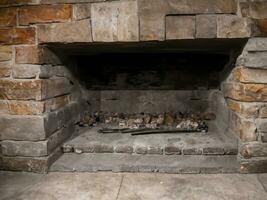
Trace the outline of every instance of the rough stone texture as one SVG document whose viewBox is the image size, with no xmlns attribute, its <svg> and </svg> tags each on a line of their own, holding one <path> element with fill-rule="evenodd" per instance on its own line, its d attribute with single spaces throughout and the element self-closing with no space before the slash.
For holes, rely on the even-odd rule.
<svg viewBox="0 0 267 200">
<path fill-rule="evenodd" d="M 256 69 L 241 67 L 237 67 L 233 72 L 234 79 L 241 82 L 246 83 L 267 83 L 267 70 L 261 69 Z"/>
<path fill-rule="evenodd" d="M 27 79 L 36 78 L 38 75 L 40 71 L 40 66 L 36 65 L 25 64 L 22 64 L 18 65 L 14 65 L 12 69 L 12 77 L 18 79 Z"/>
<path fill-rule="evenodd" d="M 68 20 L 72 17 L 72 6 L 70 5 L 43 5 L 39 6 L 33 6 L 23 7 L 19 9 L 19 24 L 22 25 L 27 25 L 37 23 L 57 22 L 64 22 Z"/>
<path fill-rule="evenodd" d="M 73 17 L 75 20 L 79 20 L 89 18 L 91 17 L 91 5 L 90 3 L 88 4 L 74 4 L 73 7 Z"/>
<path fill-rule="evenodd" d="M 60 149 L 56 149 L 53 153 L 48 156 L 44 157 L 10 157 L 4 156 L 3 159 L 3 165 L 5 170 L 20 171 L 36 172 L 41 173 L 45 173 L 47 172 L 49 167 L 55 160 L 59 158 L 62 153 L 61 153 Z"/>
<path fill-rule="evenodd" d="M 6 79 L 4 80 L 0 80 L 0 99 L 5 99 L 26 100 L 41 100 L 53 97 L 70 93 L 72 86 L 68 80 L 64 78 L 58 78 L 56 79 L 34 80 L 10 80 Z"/>
<path fill-rule="evenodd" d="M 196 38 L 216 38 L 217 36 L 217 16 L 215 15 L 197 15 L 196 18 Z"/>
<path fill-rule="evenodd" d="M 263 51 L 267 51 L 267 38 L 261 38 L 258 37 L 254 38 L 250 38 L 245 46 L 244 51 L 249 51 L 247 52 L 253 51 L 251 52 Z"/>
<path fill-rule="evenodd" d="M 234 15 L 218 15 L 217 18 L 217 37 L 220 38 L 246 38 L 251 36 L 251 23 L 248 19 L 239 17 Z"/>
<path fill-rule="evenodd" d="M 16 57 L 15 59 L 16 63 L 21 64 L 61 64 L 61 63 L 60 59 L 56 56 L 56 54 L 46 47 L 40 46 L 19 46 L 15 48 L 16 52 Z"/>
<path fill-rule="evenodd" d="M 137 1 L 124 1 L 118 2 L 112 2 L 92 4 L 91 16 L 92 20 L 92 25 L 93 41 L 102 42 L 127 41 L 138 41 L 139 37 L 138 35 L 139 33 L 138 24 Z"/>
<path fill-rule="evenodd" d="M 253 158 L 245 160 L 241 160 L 241 173 L 266 173 L 267 171 L 267 159 L 265 158 Z"/>
<path fill-rule="evenodd" d="M 64 43 L 85 42 L 90 42 L 92 41 L 91 28 L 90 20 L 86 19 L 82 20 L 73 22 L 59 23 L 43 25 L 38 25 L 37 32 L 38 30 L 38 39 L 39 43 L 55 43 L 60 42 Z"/>
<path fill-rule="evenodd" d="M 47 139 L 43 141 L 32 142 L 30 141 L 19 141 L 5 140 L 1 142 L 2 150 L 2 154 L 5 156 L 27 156 L 34 157 L 47 156 L 52 153 L 54 149 L 55 149 L 71 135 L 74 131 L 74 125 L 63 128 L 59 130 L 54 133 Z"/>
<path fill-rule="evenodd" d="M 170 155 L 181 154 L 181 147 L 180 147 L 177 145 L 172 144 L 174 145 L 169 145 L 165 147 L 164 151 L 166 155 Z"/>
<path fill-rule="evenodd" d="M 248 102 L 252 102 L 256 101 L 265 102 L 267 101 L 267 84 L 255 84 L 249 83 L 251 84 L 233 83 L 225 83 L 223 86 L 224 93 L 225 97 L 227 97 L 237 100 Z"/>
<path fill-rule="evenodd" d="M 173 173 L 171 174 L 180 173 L 229 173 L 238 172 L 238 165 L 237 161 L 236 156 L 190 156 L 170 155 L 166 156 L 160 155 L 144 155 L 116 154 L 104 153 L 98 154 L 94 153 L 86 154 L 87 153 L 81 154 L 69 153 L 65 154 L 55 162 L 51 168 L 51 171 L 62 171 L 91 172 L 102 171 L 125 172 L 150 172 Z"/>
<path fill-rule="evenodd" d="M 259 115 L 259 117 L 263 118 L 267 118 L 267 106 L 265 103 L 260 110 Z"/>
<path fill-rule="evenodd" d="M 237 65 L 251 68 L 258 68 L 267 69 L 267 52 L 263 51 L 261 52 L 255 52 L 245 53 L 240 56 L 237 61 Z"/>
<path fill-rule="evenodd" d="M 267 19 L 262 19 L 258 20 L 254 20 L 255 23 L 257 27 L 257 29 L 255 30 L 253 30 L 257 33 L 253 33 L 257 36 L 265 36 L 266 38 L 267 34 Z"/>
<path fill-rule="evenodd" d="M 250 2 L 252 1 L 246 2 L 240 2 L 240 8 L 242 15 L 242 16 L 247 17 L 258 19 L 263 19 L 267 18 L 267 12 L 266 14 L 267 6 L 267 2 L 264 0 L 260 1 L 256 1 Z"/>
<path fill-rule="evenodd" d="M 148 16 L 144 16 L 140 17 L 140 39 L 141 41 L 160 40 L 160 41 L 165 39 L 165 18 L 163 15 L 156 13 L 154 15 Z"/>
<path fill-rule="evenodd" d="M 70 99 L 68 95 L 63 95 L 65 96 L 62 96 L 43 101 L 27 101 L 7 100 L 1 100 L 0 103 L 0 113 L 4 113 L 14 115 L 41 115 L 41 114 L 49 112 L 54 111 L 67 105 L 70 101 Z"/>
<path fill-rule="evenodd" d="M 10 46 L 0 46 L 0 61 L 6 61 L 11 60 L 12 56 L 12 47 Z"/>
<path fill-rule="evenodd" d="M 0 78 L 7 77 L 9 77 L 11 74 L 11 64 L 8 62 L 0 62 Z"/>
<path fill-rule="evenodd" d="M 92 2 L 90 3 L 98 2 L 107 1 L 105 0 L 41 0 L 40 2 L 41 4 L 45 4 L 60 3 L 83 3 Z"/>
<path fill-rule="evenodd" d="M 0 27 L 14 26 L 16 25 L 17 9 L 15 8 L 0 8 Z"/>
<path fill-rule="evenodd" d="M 258 131 L 263 132 L 267 132 L 267 119 L 257 119 L 256 122 L 258 130 Z"/>
<path fill-rule="evenodd" d="M 249 118 L 255 118 L 259 116 L 259 111 L 263 105 L 259 103 L 249 103 L 237 101 L 229 99 L 227 99 L 227 104 L 230 109 L 236 113 L 242 116 L 242 117 Z"/>
<path fill-rule="evenodd" d="M 0 31 L 0 44 L 34 44 L 35 42 L 35 28 L 30 27 L 28 28 L 1 28 Z"/>
<path fill-rule="evenodd" d="M 195 36 L 195 16 L 166 16 L 166 39 L 193 39 Z"/>
<path fill-rule="evenodd" d="M 0 3 L 0 5 L 9 6 L 20 5 L 35 4 L 36 4 L 40 1 L 38 0 L 1 0 Z"/>
<path fill-rule="evenodd" d="M 237 126 L 236 128 L 239 136 L 242 142 L 248 142 L 257 141 L 258 138 L 257 129 L 255 122 L 250 120 L 239 118 L 237 118 Z"/>
<path fill-rule="evenodd" d="M 240 152 L 243 157 L 247 159 L 253 157 L 266 157 L 267 155 L 267 144 L 265 144 L 258 142 L 250 142 L 252 143 L 248 143 L 241 146 L 241 148 Z"/>
<path fill-rule="evenodd" d="M 262 142 L 267 142 L 267 132 L 265 133 L 260 133 Z"/>
<path fill-rule="evenodd" d="M 0 121 L 1 129 L 1 134 L 0 136 L 1 140 L 10 140 L 31 141 L 35 141 L 44 140 L 53 133 L 57 130 L 61 129 L 64 126 L 71 124 L 75 124 L 80 118 L 80 112 L 77 103 L 72 103 L 63 108 L 54 112 L 51 112 L 45 115 L 39 116 L 30 116 L 22 115 L 23 116 L 16 115 L 1 115 Z"/>
</svg>

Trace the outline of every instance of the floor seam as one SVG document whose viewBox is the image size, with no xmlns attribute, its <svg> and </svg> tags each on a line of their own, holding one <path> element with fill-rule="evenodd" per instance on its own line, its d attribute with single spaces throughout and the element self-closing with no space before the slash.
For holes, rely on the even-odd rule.
<svg viewBox="0 0 267 200">
<path fill-rule="evenodd" d="M 122 185 L 124 179 L 124 175 L 122 175 L 122 176 L 119 187 L 118 192 L 116 198 L 116 200 L 118 200 L 119 195 Z"/>
</svg>

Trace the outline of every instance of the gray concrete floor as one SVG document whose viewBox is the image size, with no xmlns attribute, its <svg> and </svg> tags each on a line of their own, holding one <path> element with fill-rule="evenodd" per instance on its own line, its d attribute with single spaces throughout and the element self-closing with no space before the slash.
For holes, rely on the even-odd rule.
<svg viewBox="0 0 267 200">
<path fill-rule="evenodd" d="M 195 175 L 180 175 L 160 174 L 122 173 L 57 173 L 41 174 L 6 172 L 0 172 L 0 199 L 22 200 L 86 200 L 177 200 L 267 200 L 267 174 L 237 174 Z"/>
</svg>

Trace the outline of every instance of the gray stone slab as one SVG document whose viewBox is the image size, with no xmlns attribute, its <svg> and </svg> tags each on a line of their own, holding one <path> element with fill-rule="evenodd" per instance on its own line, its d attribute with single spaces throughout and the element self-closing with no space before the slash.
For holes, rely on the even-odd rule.
<svg viewBox="0 0 267 200">
<path fill-rule="evenodd" d="M 107 199 L 112 200 L 116 199 L 122 177 L 121 175 L 117 174 L 98 173 L 96 174 L 83 173 L 79 174 L 73 173 L 51 173 L 46 175 L 25 173 L 0 173 L 0 200 L 9 199 L 21 199 L 33 200 L 40 199 L 55 200 L 53 199 L 62 200 L 68 199 L 77 200 L 90 199 L 105 200 Z"/>
<path fill-rule="evenodd" d="M 223 154 L 237 154 L 237 140 L 233 137 L 226 137 L 222 131 L 217 128 L 215 124 L 211 123 L 209 125 L 210 129 L 208 133 L 190 133 L 168 134 L 158 134 L 146 135 L 132 136 L 129 134 L 122 134 L 118 133 L 110 134 L 101 134 L 96 131 L 101 127 L 85 128 L 81 128 L 78 134 L 74 136 L 62 146 L 66 149 L 65 154 L 71 151 L 68 149 L 76 149 L 80 152 L 90 153 L 95 152 L 106 152 L 105 149 L 114 149 L 108 152 L 118 151 L 115 149 L 120 149 L 119 153 L 133 153 L 144 154 L 148 153 L 161 154 L 171 154 L 168 147 L 173 146 L 177 147 L 180 150 L 173 154 L 180 154 L 183 150 L 184 154 L 195 155 L 203 154 L 202 153 L 204 149 L 204 154 L 222 155 Z M 103 151 L 98 148 L 102 147 Z"/>
<path fill-rule="evenodd" d="M 51 166 L 50 171 L 59 171 L 72 172 L 70 171 L 83 172 L 110 171 L 117 172 L 131 172 L 133 171 L 146 172 L 179 173 L 229 173 L 238 172 L 238 164 L 236 156 L 199 156 L 193 155 L 187 156 L 171 155 L 167 156 L 159 155 L 138 155 L 101 153 L 85 153 L 81 154 L 69 153 L 65 154 L 60 158 Z"/>
<path fill-rule="evenodd" d="M 262 185 L 266 192 L 267 192 L 267 174 L 259 174 L 257 175 L 258 179 Z"/>
<path fill-rule="evenodd" d="M 123 180 L 122 186 L 117 200 L 140 199 L 151 199 L 182 200 L 186 199 L 195 200 L 220 200 L 227 199 L 232 200 L 249 199 L 262 200 L 266 199 L 266 194 L 255 175 L 171 175 L 173 176 L 159 174 L 155 175 L 149 174 L 126 174 Z"/>
</svg>

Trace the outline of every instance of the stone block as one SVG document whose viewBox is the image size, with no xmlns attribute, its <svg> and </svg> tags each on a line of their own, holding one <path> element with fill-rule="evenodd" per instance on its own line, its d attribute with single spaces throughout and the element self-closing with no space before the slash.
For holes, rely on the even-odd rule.
<svg viewBox="0 0 267 200">
<path fill-rule="evenodd" d="M 138 154 L 146 154 L 147 152 L 147 147 L 145 146 L 143 146 L 139 145 L 141 146 L 136 146 L 135 149 L 135 153 Z"/>
<path fill-rule="evenodd" d="M 12 47 L 10 46 L 0 46 L 0 61 L 7 61 L 11 60 L 12 56 Z"/>
<path fill-rule="evenodd" d="M 267 6 L 267 2 L 264 0 L 262 1 L 256 1 L 250 2 L 252 1 L 246 2 L 240 2 L 240 9 L 242 16 L 251 18 L 260 19 L 266 19 L 267 17 L 267 12 L 266 14 Z"/>
<path fill-rule="evenodd" d="M 0 44 L 34 44 L 35 42 L 35 28 L 31 27 L 27 27 L 29 28 L 1 28 L 0 31 Z"/>
<path fill-rule="evenodd" d="M 53 152 L 53 153 L 48 156 L 42 157 L 22 157 L 18 156 L 14 157 L 3 156 L 2 161 L 3 159 L 3 167 L 5 170 L 14 171 L 25 171 L 30 172 L 47 173 L 49 168 L 53 162 L 59 158 L 62 154 L 60 147 Z"/>
<path fill-rule="evenodd" d="M 89 3 L 102 2 L 107 0 L 40 0 L 41 5 L 42 4 L 46 4 L 61 3 L 86 3 L 91 2 Z"/>
<path fill-rule="evenodd" d="M 216 14 L 214 13 L 223 14 L 228 14 L 236 13 L 237 9 L 237 4 L 235 0 L 223 0 L 225 1 L 219 0 L 186 0 L 182 1 L 172 0 L 139 0 L 138 3 L 138 8 L 140 15 L 141 16 L 148 15 L 152 15 L 156 13 L 161 13 L 165 15 L 170 14 L 176 15 L 187 14 L 197 14 L 201 13 L 206 14 Z"/>
<path fill-rule="evenodd" d="M 248 142 L 257 141 L 258 137 L 257 128 L 255 122 L 239 118 L 237 122 L 237 128 L 238 134 L 242 142 Z"/>
<path fill-rule="evenodd" d="M 44 113 L 51 112 L 61 108 L 65 106 L 69 103 L 70 100 L 68 95 L 64 95 L 66 96 L 62 96 L 50 99 L 43 101 L 27 101 L 7 100 L 0 100 L 0 113 L 2 113 L 14 115 L 40 115 Z"/>
<path fill-rule="evenodd" d="M 267 70 L 265 69 L 256 69 L 241 67 L 239 67 L 234 70 L 233 75 L 234 79 L 240 82 L 247 83 L 267 83 Z"/>
<path fill-rule="evenodd" d="M 196 18 L 196 38 L 216 38 L 217 36 L 217 16 L 215 15 L 197 15 Z"/>
<path fill-rule="evenodd" d="M 22 5 L 35 4 L 39 3 L 39 0 L 1 0 L 0 3 L 1 6 L 9 6 Z"/>
<path fill-rule="evenodd" d="M 267 119 L 257 119 L 256 122 L 257 128 L 259 132 L 265 132 L 263 133 L 267 132 Z"/>
<path fill-rule="evenodd" d="M 97 144 L 95 145 L 94 146 L 94 152 L 97 153 L 113 153 L 114 151 L 114 149 L 112 145 L 106 144 Z"/>
<path fill-rule="evenodd" d="M 267 38 L 261 37 L 253 37 L 255 38 L 250 38 L 247 43 L 244 49 L 244 51 L 252 52 L 263 51 L 267 51 Z"/>
<path fill-rule="evenodd" d="M 79 20 L 89 18 L 91 17 L 91 5 L 90 3 L 88 4 L 74 4 L 73 7 L 73 17 L 75 20 Z"/>
<path fill-rule="evenodd" d="M 46 47 L 38 46 L 19 46 L 15 48 L 16 52 L 16 57 L 15 59 L 16 63 L 21 64 L 51 64 L 55 65 L 57 64 L 61 64 L 61 62 L 57 55 Z"/>
<path fill-rule="evenodd" d="M 229 99 L 227 99 L 227 104 L 230 109 L 239 115 L 246 118 L 257 118 L 259 115 L 259 111 L 261 108 L 262 104 L 258 103 L 251 102 L 251 103 L 237 101 Z"/>
<path fill-rule="evenodd" d="M 143 41 L 151 41 L 155 40 L 160 41 L 165 40 L 165 17 L 164 15 L 160 15 L 155 13 L 155 15 L 147 16 L 140 16 L 140 40 Z"/>
<path fill-rule="evenodd" d="M 234 83 L 226 83 L 224 84 L 223 85 L 223 92 L 225 96 L 235 100 L 238 100 L 246 102 L 256 102 L 254 101 L 261 102 L 266 102 L 267 100 L 267 84 L 256 84 L 248 83 L 250 84 Z"/>
<path fill-rule="evenodd" d="M 237 15 L 218 15 L 217 18 L 217 37 L 220 38 L 247 38 L 251 36 L 251 24 L 252 22 L 248 19 L 236 16 Z"/>
<path fill-rule="evenodd" d="M 114 2 L 109 2 L 93 4 L 92 5 L 91 13 L 92 25 L 93 41 L 102 42 L 127 41 L 138 41 L 139 39 L 138 13 L 137 8 L 137 1 L 116 1 Z"/>
<path fill-rule="evenodd" d="M 240 56 L 239 57 L 237 61 L 237 65 L 240 66 L 242 66 L 250 68 L 256 68 L 267 69 L 267 52 L 263 51 L 261 52 L 253 52 L 245 53 Z"/>
<path fill-rule="evenodd" d="M 166 146 L 164 150 L 164 151 L 166 155 L 172 155 L 179 154 L 177 155 L 181 154 L 181 147 L 177 145 L 173 144 L 170 144 Z"/>
<path fill-rule="evenodd" d="M 1 131 L 0 140 L 13 140 L 34 141 L 44 140 L 56 131 L 60 129 L 64 126 L 67 126 L 75 123 L 80 120 L 80 112 L 79 107 L 77 103 L 72 103 L 54 112 L 51 112 L 41 116 L 13 115 L 2 114 L 0 118 L 0 125 Z"/>
<path fill-rule="evenodd" d="M 9 77 L 11 74 L 11 63 L 9 62 L 0 62 L 0 78 Z"/>
<path fill-rule="evenodd" d="M 241 146 L 240 152 L 243 157 L 247 159 L 253 157 L 267 157 L 267 143 L 253 142 L 249 143 L 248 143 Z"/>
<path fill-rule="evenodd" d="M 255 158 L 251 159 L 242 159 L 240 162 L 240 169 L 241 173 L 266 173 L 267 171 L 267 158 Z"/>
<path fill-rule="evenodd" d="M 18 65 L 14 65 L 12 69 L 12 77 L 18 79 L 27 79 L 36 78 L 38 75 L 40 71 L 40 66 L 38 65 L 24 64 L 20 64 Z"/>
<path fill-rule="evenodd" d="M 133 147 L 129 145 L 119 145 L 115 147 L 115 152 L 118 153 L 129 153 L 129 154 L 133 153 Z"/>
<path fill-rule="evenodd" d="M 163 152 L 163 151 L 160 146 L 148 146 L 147 149 L 147 154 L 162 154 Z"/>
<path fill-rule="evenodd" d="M 183 155 L 201 155 L 203 152 L 204 151 L 200 148 L 188 147 L 184 147 L 182 151 Z"/>
<path fill-rule="evenodd" d="M 0 80 L 0 99 L 21 100 L 42 100 L 62 95 L 69 94 L 71 90 L 72 86 L 68 80 L 64 78 L 59 78 L 55 79 L 35 80 L 18 80 L 4 79 Z"/>
<path fill-rule="evenodd" d="M 259 117 L 262 118 L 267 118 L 267 104 L 263 104 L 265 105 L 262 105 L 260 110 L 259 113 Z"/>
<path fill-rule="evenodd" d="M 2 141 L 2 154 L 5 156 L 25 156 L 36 157 L 47 156 L 50 154 L 66 140 L 74 131 L 74 125 L 67 127 L 59 130 L 52 134 L 47 140 L 34 142 L 30 141 L 18 141 L 6 140 Z"/>
<path fill-rule="evenodd" d="M 19 16 L 18 20 L 20 25 L 27 25 L 37 23 L 59 22 L 64 22 L 70 20 L 72 16 L 72 6 L 70 5 L 39 5 L 37 6 L 28 6 L 20 8 L 19 9 Z"/>
<path fill-rule="evenodd" d="M 254 20 L 255 25 L 256 23 L 255 34 L 254 32 L 255 36 L 265 36 L 266 38 L 267 34 L 267 19 L 260 19 L 258 20 Z"/>
<path fill-rule="evenodd" d="M 38 39 L 39 43 L 56 43 L 60 42 L 65 43 L 86 42 L 92 42 L 91 28 L 91 24 L 89 19 L 85 19 L 85 20 L 76 21 L 72 22 L 58 23 L 42 25 L 38 25 L 37 27 L 38 33 Z"/>
<path fill-rule="evenodd" d="M 0 27 L 16 26 L 17 9 L 12 7 L 10 8 L 0 8 Z"/>
<path fill-rule="evenodd" d="M 263 133 L 260 133 L 261 138 L 262 142 L 267 142 L 267 132 Z"/>
<path fill-rule="evenodd" d="M 195 37 L 195 16 L 166 16 L 166 39 L 194 39 Z"/>
<path fill-rule="evenodd" d="M 224 155 L 224 151 L 223 147 L 204 147 L 203 150 L 203 155 Z"/>
</svg>

